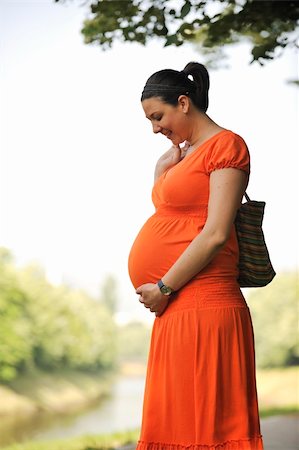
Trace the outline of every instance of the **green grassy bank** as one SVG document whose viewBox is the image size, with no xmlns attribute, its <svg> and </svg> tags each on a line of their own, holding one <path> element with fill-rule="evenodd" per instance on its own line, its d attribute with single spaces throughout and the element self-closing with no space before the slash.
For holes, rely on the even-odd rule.
<svg viewBox="0 0 299 450">
<path fill-rule="evenodd" d="M 139 432 L 136 430 L 134 431 L 129 431 L 121 433 L 116 433 L 98 436 L 84 436 L 80 438 L 47 442 L 29 442 L 25 444 L 16 444 L 1 449 L 3 450 L 101 450 L 99 449 L 106 450 L 116 448 L 126 445 L 135 443 L 137 441 Z"/>
<path fill-rule="evenodd" d="M 0 417 L 32 415 L 37 413 L 64 414 L 75 411 L 103 398 L 108 394 L 115 375 L 104 373 L 85 373 L 77 371 L 63 371 L 48 373 L 35 370 L 30 374 L 16 380 L 6 385 L 0 385 Z"/>
</svg>

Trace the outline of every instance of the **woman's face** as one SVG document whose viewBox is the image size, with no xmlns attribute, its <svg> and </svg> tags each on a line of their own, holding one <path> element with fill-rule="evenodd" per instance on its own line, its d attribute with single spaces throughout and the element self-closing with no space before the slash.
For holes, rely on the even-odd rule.
<svg viewBox="0 0 299 450">
<path fill-rule="evenodd" d="M 154 97 L 142 101 L 142 106 L 144 110 L 146 117 L 151 121 L 154 133 L 160 133 L 170 139 L 175 146 L 183 142 L 187 139 L 187 130 L 186 107 L 185 96 L 180 96 L 177 107 L 163 102 L 159 97 Z"/>
</svg>

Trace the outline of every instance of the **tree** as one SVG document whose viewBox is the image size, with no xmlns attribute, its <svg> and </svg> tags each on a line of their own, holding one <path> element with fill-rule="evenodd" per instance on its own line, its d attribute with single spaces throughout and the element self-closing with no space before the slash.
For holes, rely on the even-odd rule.
<svg viewBox="0 0 299 450">
<path fill-rule="evenodd" d="M 49 371 L 51 370 L 70 369 L 88 371 L 99 371 L 113 368 L 115 363 L 117 330 L 111 314 L 106 305 L 99 303 L 82 291 L 71 289 L 65 286 L 52 286 L 47 280 L 43 269 L 35 264 L 19 269 L 13 263 L 13 256 L 8 249 L 0 248 L 0 383 L 10 381 L 36 368 Z"/>
<path fill-rule="evenodd" d="M 165 46 L 173 45 L 179 46 L 186 42 L 196 42 L 207 52 L 211 53 L 212 58 L 221 53 L 221 46 L 236 43 L 245 37 L 251 44 L 252 62 L 257 61 L 261 64 L 278 56 L 286 47 L 298 47 L 296 32 L 298 30 L 299 2 L 295 1 L 223 0 L 214 1 L 206 0 L 182 0 L 178 1 L 168 0 L 93 0 L 90 5 L 90 17 L 84 21 L 82 31 L 86 44 L 97 43 L 104 49 L 110 48 L 115 41 L 137 42 L 144 45 L 149 41 L 155 38 L 161 39 Z M 58 3 L 65 0 L 54 0 Z"/>
<path fill-rule="evenodd" d="M 13 258 L 11 252 L 4 248 L 0 248 L 1 259 L 0 264 L 0 382 L 6 382 L 12 380 L 29 364 L 32 359 L 32 350 L 33 346 L 31 337 L 32 329 L 31 325 L 28 320 L 27 310 L 29 299 L 19 283 L 15 272 L 10 264 Z"/>
<path fill-rule="evenodd" d="M 90 371 L 109 368 L 113 366 L 115 357 L 116 329 L 110 313 L 105 306 L 97 302 L 83 291 L 71 289 L 65 286 L 53 286 L 48 282 L 42 269 L 33 265 L 17 271 L 20 286 L 29 299 L 27 310 L 32 329 L 31 336 L 33 340 L 33 357 L 35 366 L 44 370 L 58 370 L 62 367 Z"/>
</svg>

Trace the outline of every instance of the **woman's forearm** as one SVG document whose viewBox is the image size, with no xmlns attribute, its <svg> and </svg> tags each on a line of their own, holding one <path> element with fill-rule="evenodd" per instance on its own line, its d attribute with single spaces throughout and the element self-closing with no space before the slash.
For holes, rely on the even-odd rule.
<svg viewBox="0 0 299 450">
<path fill-rule="evenodd" d="M 215 256 L 224 245 L 227 238 L 223 237 L 216 233 L 204 229 L 189 245 L 169 270 L 162 278 L 165 285 L 169 286 L 175 291 L 181 288 L 205 267 Z"/>
<path fill-rule="evenodd" d="M 154 182 L 165 172 L 166 168 L 162 167 L 157 164 L 155 169 L 154 176 Z"/>
</svg>

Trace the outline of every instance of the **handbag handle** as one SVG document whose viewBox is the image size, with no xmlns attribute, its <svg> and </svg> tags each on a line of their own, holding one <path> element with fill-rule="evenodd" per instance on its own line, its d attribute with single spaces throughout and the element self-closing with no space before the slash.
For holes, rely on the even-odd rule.
<svg viewBox="0 0 299 450">
<path fill-rule="evenodd" d="M 247 201 L 251 201 L 247 193 L 245 191 L 244 195 Z"/>
</svg>

